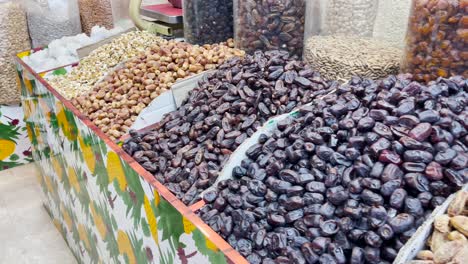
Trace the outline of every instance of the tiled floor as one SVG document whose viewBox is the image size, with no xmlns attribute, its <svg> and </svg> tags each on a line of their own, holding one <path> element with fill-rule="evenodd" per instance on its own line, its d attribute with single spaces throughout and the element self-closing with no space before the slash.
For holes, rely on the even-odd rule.
<svg viewBox="0 0 468 264">
<path fill-rule="evenodd" d="M 71 264 L 78 263 L 67 246 L 64 240 L 53 224 L 49 216 L 42 205 L 41 197 L 42 193 L 37 180 L 37 176 L 38 170 L 36 170 L 35 164 L 29 164 L 0 172 L 0 264 L 20 264 L 24 263 L 31 264 Z"/>
</svg>

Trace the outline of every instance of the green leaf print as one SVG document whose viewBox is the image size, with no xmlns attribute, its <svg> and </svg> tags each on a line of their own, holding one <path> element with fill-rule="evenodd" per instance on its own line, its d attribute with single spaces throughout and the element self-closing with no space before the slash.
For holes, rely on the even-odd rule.
<svg viewBox="0 0 468 264">
<path fill-rule="evenodd" d="M 158 248 L 160 255 L 159 262 L 157 263 L 164 264 L 173 264 L 174 262 L 174 253 L 166 251 L 167 252 L 162 252 L 159 246 Z"/>
<path fill-rule="evenodd" d="M 147 222 L 145 218 L 142 218 L 141 221 L 141 225 L 144 235 L 147 237 L 151 236 L 148 223 Z"/>
<path fill-rule="evenodd" d="M 67 70 L 64 68 L 59 68 L 61 69 L 57 69 L 52 72 L 52 74 L 57 76 L 58 75 L 65 75 L 67 74 Z"/>
<path fill-rule="evenodd" d="M 224 254 L 220 251 L 212 251 L 214 250 L 208 248 L 207 245 L 207 238 L 203 235 L 199 229 L 195 229 L 193 232 L 193 240 L 195 241 L 195 245 L 200 253 L 208 257 L 211 263 L 218 264 L 223 264 L 227 263 Z"/>
<path fill-rule="evenodd" d="M 159 204 L 157 207 L 157 211 L 156 215 L 159 216 L 158 223 L 158 229 L 163 230 L 163 235 L 161 240 L 163 241 L 172 238 L 176 241 L 179 241 L 180 237 L 184 232 L 183 221 L 182 216 L 178 210 L 176 209 L 168 202 L 164 199 L 161 199 Z"/>
<path fill-rule="evenodd" d="M 10 157 L 11 162 L 12 161 L 16 161 L 19 160 L 19 156 L 16 154 L 12 154 Z"/>
<path fill-rule="evenodd" d="M 0 139 L 4 139 L 13 141 L 17 140 L 20 134 L 19 131 L 18 133 L 19 127 L 17 127 L 0 123 Z"/>
<path fill-rule="evenodd" d="M 1 161 L 0 159 L 0 170 L 3 170 L 15 167 L 21 165 L 23 164 L 19 162 L 11 162 Z"/>
<path fill-rule="evenodd" d="M 102 194 L 103 192 L 106 196 L 108 195 L 108 191 L 109 179 L 106 168 L 104 162 L 100 161 L 97 161 L 96 164 L 94 172 L 94 176 L 98 179 L 96 179 L 97 185 L 98 185 L 101 192 Z"/>
</svg>

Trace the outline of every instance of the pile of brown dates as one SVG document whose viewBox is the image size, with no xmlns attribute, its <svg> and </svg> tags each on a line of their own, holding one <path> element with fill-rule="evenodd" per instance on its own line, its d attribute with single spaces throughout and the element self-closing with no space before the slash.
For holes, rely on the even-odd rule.
<svg viewBox="0 0 468 264">
<path fill-rule="evenodd" d="M 203 197 L 206 204 L 199 212 L 202 219 L 224 238 L 251 263 L 392 263 L 400 249 L 435 208 L 468 181 L 468 137 L 466 129 L 468 125 L 468 81 L 460 76 L 439 80 L 424 86 L 411 80 L 411 75 L 399 75 L 376 81 L 352 78 L 350 82 L 339 87 L 336 93 L 317 98 L 311 105 L 299 107 L 297 118 L 289 117 L 278 122 L 276 131 L 260 136 L 258 142 L 247 150 L 241 164 L 233 169 L 231 179 L 220 181 L 216 189 L 206 191 Z"/>
<path fill-rule="evenodd" d="M 258 51 L 243 58 L 234 58 L 219 66 L 217 71 L 207 74 L 206 78 L 189 95 L 179 109 L 166 115 L 151 131 L 141 132 L 130 132 L 131 137 L 124 142 L 123 149 L 186 204 L 192 204 L 200 199 L 199 194 L 215 182 L 222 167 L 232 152 L 272 116 L 287 113 L 297 107 L 312 101 L 316 96 L 327 93 L 338 86 L 338 82 L 327 82 L 303 62 L 292 59 L 286 51 L 270 51 L 265 53 Z"/>
</svg>

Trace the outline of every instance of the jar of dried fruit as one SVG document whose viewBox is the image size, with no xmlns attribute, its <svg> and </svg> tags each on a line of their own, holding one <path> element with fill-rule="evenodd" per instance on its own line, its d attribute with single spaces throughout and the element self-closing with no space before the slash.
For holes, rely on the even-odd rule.
<svg viewBox="0 0 468 264">
<path fill-rule="evenodd" d="M 250 53 L 256 50 L 274 50 L 279 49 L 288 51 L 293 55 L 302 56 L 306 4 L 306 0 L 234 0 L 234 30 L 236 47 L 245 50 Z"/>
<path fill-rule="evenodd" d="M 209 1 L 201 0 L 183 0 L 184 22 L 184 36 L 187 42 L 194 44 L 211 44 L 225 41 L 233 37 L 233 0 L 213 0 Z"/>
<path fill-rule="evenodd" d="M 468 79 L 468 0 L 413 0 L 412 7 L 408 23 L 407 40 L 405 51 L 402 63 L 402 72 L 408 72 L 413 74 L 416 80 L 428 82 L 439 77 L 448 77 L 456 75 L 462 75 Z"/>
</svg>

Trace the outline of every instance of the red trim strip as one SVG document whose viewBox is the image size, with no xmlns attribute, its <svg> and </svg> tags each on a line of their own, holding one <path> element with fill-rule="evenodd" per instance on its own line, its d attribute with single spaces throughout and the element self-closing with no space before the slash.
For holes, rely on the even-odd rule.
<svg viewBox="0 0 468 264">
<path fill-rule="evenodd" d="M 196 212 L 205 205 L 205 202 L 202 200 L 199 201 L 194 204 L 188 207 L 190 208 L 192 212 Z"/>
</svg>

